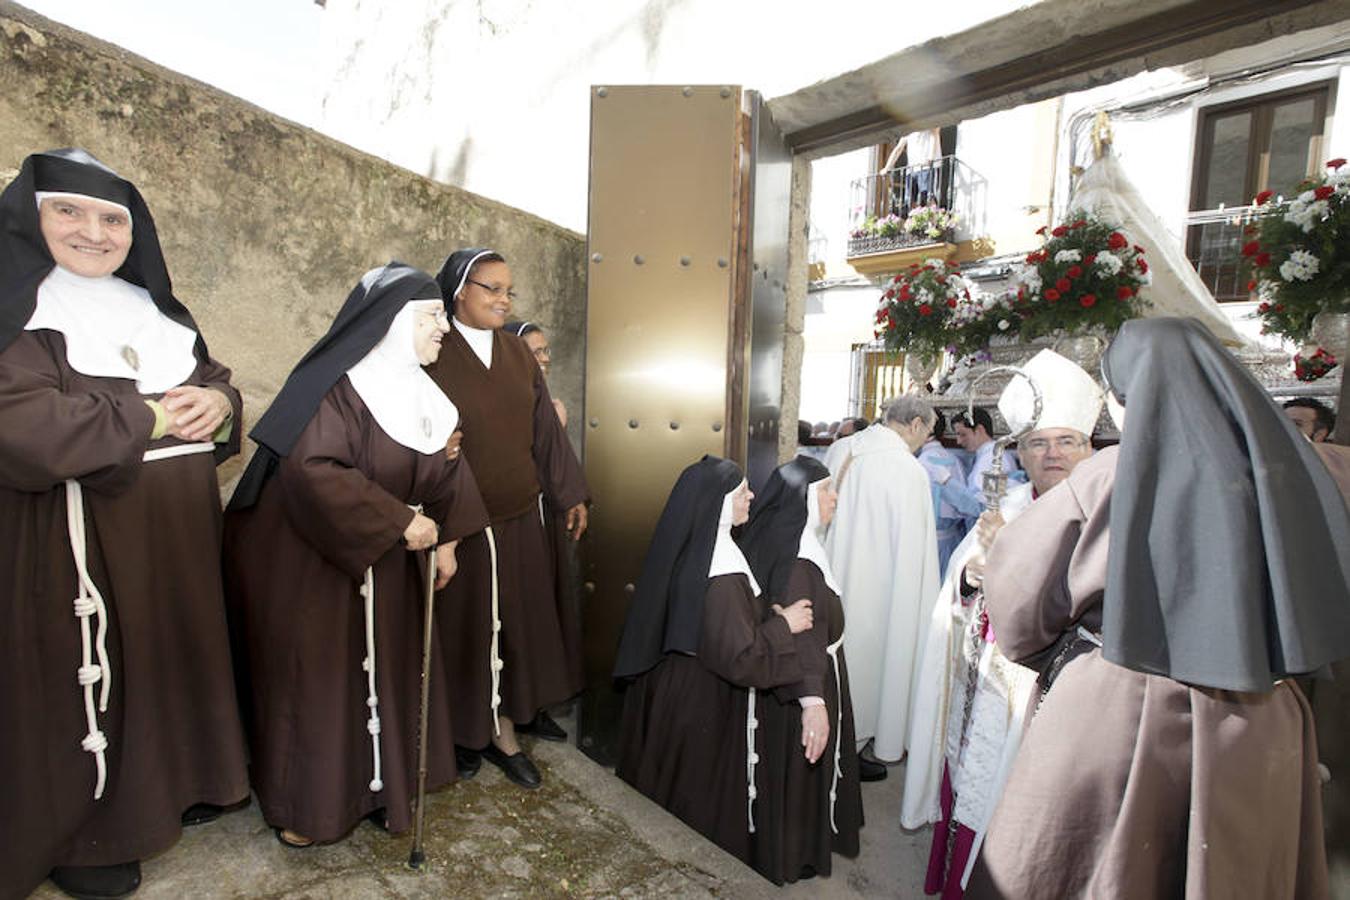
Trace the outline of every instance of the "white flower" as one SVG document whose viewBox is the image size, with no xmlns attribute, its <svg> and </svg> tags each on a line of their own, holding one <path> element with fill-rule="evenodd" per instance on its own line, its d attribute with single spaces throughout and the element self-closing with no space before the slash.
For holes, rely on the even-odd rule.
<svg viewBox="0 0 1350 900">
<path fill-rule="evenodd" d="M 947 264 L 946 261 L 940 258 L 929 258 L 924 260 L 923 266 L 931 266 L 936 270 L 945 270 Z"/>
<path fill-rule="evenodd" d="M 1057 252 L 1054 258 L 1054 262 L 1058 264 L 1068 262 L 1077 262 L 1081 261 L 1081 252 L 1076 249 L 1065 249 Z"/>
<path fill-rule="evenodd" d="M 1010 326 L 1009 320 L 1005 319 L 1000 319 L 997 324 L 998 329 L 1001 331 L 1007 330 Z"/>
<path fill-rule="evenodd" d="M 1308 281 L 1319 271 L 1320 262 L 1316 256 L 1304 250 L 1295 250 L 1290 255 L 1289 259 L 1282 263 L 1279 269 L 1281 277 L 1287 282 L 1291 282 L 1295 280 Z"/>
<path fill-rule="evenodd" d="M 1123 266 L 1123 261 L 1117 256 L 1109 251 L 1103 251 L 1098 253 L 1094 264 L 1109 276 L 1113 276 L 1120 272 Z"/>
<path fill-rule="evenodd" d="M 1030 266 L 1024 266 L 1014 272 L 1013 278 L 1015 282 L 1025 286 L 1031 294 L 1037 293 L 1041 290 L 1042 284 L 1042 280 L 1037 268 Z"/>
<path fill-rule="evenodd" d="M 921 287 L 916 290 L 914 295 L 916 303 L 923 304 L 934 305 L 935 301 L 934 295 L 925 287 Z"/>
</svg>

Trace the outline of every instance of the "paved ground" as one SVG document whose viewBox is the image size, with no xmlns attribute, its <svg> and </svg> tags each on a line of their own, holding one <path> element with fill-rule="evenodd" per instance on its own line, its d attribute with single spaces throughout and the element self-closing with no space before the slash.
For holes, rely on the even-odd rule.
<svg viewBox="0 0 1350 900">
<path fill-rule="evenodd" d="M 906 835 L 897 826 L 901 776 L 897 768 L 885 782 L 864 785 L 865 827 L 858 861 L 839 860 L 833 877 L 804 882 L 780 891 L 570 746 L 537 742 L 532 751 L 545 779 L 537 793 L 518 789 L 487 764 L 476 778 L 432 795 L 428 804 L 427 870 L 420 875 L 405 867 L 412 835 L 393 837 L 365 822 L 340 844 L 298 851 L 279 845 L 253 805 L 204 826 L 187 829 L 177 847 L 143 864 L 143 885 L 136 898 L 247 898 L 616 897 L 920 897 L 929 832 Z M 33 895 L 44 900 L 63 896 L 48 883 Z"/>
</svg>

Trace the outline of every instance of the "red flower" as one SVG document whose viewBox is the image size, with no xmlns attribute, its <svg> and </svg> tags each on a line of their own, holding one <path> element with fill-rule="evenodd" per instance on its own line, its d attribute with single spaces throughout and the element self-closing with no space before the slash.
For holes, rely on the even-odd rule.
<svg viewBox="0 0 1350 900">
<path fill-rule="evenodd" d="M 1335 170 L 1346 164 L 1346 158 L 1337 158 L 1327 161 L 1327 168 Z"/>
<path fill-rule="evenodd" d="M 1083 260 L 1084 265 L 1090 265 L 1096 261 L 1097 255 L 1095 254 L 1087 254 Z"/>
<path fill-rule="evenodd" d="M 1070 228 L 1075 230 L 1083 227 L 1087 224 L 1086 220 L 1081 219 L 1076 221 L 1071 224 Z"/>
<path fill-rule="evenodd" d="M 921 304 L 918 308 L 919 315 L 924 316 L 929 316 L 932 312 L 932 307 L 928 304 Z"/>
<path fill-rule="evenodd" d="M 957 299 L 951 298 L 946 301 L 946 305 L 950 308 L 955 308 L 957 305 Z"/>
<path fill-rule="evenodd" d="M 1017 298 L 1019 302 L 1025 302 L 1025 289 L 1020 287 L 1019 288 L 1017 294 Z"/>
<path fill-rule="evenodd" d="M 1061 292 L 1067 292 L 1071 287 L 1071 281 L 1067 278 L 1060 278 L 1055 283 L 1055 287 Z"/>
<path fill-rule="evenodd" d="M 1128 286 L 1122 285 L 1117 288 L 1117 299 L 1122 301 L 1128 299 L 1134 295 L 1134 289 Z"/>
<path fill-rule="evenodd" d="M 1052 237 L 1063 237 L 1068 233 L 1068 229 L 1063 226 L 1056 226 L 1051 232 Z"/>
<path fill-rule="evenodd" d="M 1077 265 L 1071 265 L 1066 272 L 1069 278 L 1077 278 L 1081 276 L 1083 271 L 1081 267 Z"/>
<path fill-rule="evenodd" d="M 1269 265 L 1271 261 L 1271 255 L 1267 252 L 1263 252 L 1256 255 L 1253 260 L 1253 264 L 1258 267 L 1265 267 Z"/>
<path fill-rule="evenodd" d="M 888 289 L 883 296 L 888 300 L 893 299 L 895 295 L 895 291 Z"/>
<path fill-rule="evenodd" d="M 1261 302 L 1258 307 L 1258 312 L 1264 314 L 1270 310 L 1270 304 L 1266 302 Z"/>
<path fill-rule="evenodd" d="M 1061 293 L 1052 287 L 1044 292 L 1045 299 L 1049 302 L 1054 302 L 1060 299 Z"/>
<path fill-rule="evenodd" d="M 1145 250 L 1142 246 L 1135 244 L 1137 245 L 1133 245 L 1133 248 L 1136 253 L 1140 255 L 1145 255 Z"/>
<path fill-rule="evenodd" d="M 1242 230 L 1245 237 L 1253 237 L 1257 235 L 1259 230 L 1255 225 L 1248 225 Z"/>
<path fill-rule="evenodd" d="M 1241 250 L 1242 255 L 1248 257 L 1254 256 L 1260 252 L 1260 245 L 1259 241 L 1252 240 L 1244 244 Z"/>
<path fill-rule="evenodd" d="M 1283 312 L 1285 307 L 1282 303 L 1276 303 L 1273 308 L 1275 312 Z"/>
<path fill-rule="evenodd" d="M 1324 200 L 1335 194 L 1335 188 L 1330 185 L 1324 185 L 1314 189 L 1314 195 L 1316 200 Z"/>
<path fill-rule="evenodd" d="M 1253 280 L 1249 280 L 1247 284 L 1246 288 L 1249 292 L 1256 290 L 1257 286 L 1257 281 Z"/>
<path fill-rule="evenodd" d="M 1048 232 L 1048 226 L 1042 226 L 1034 232 L 1038 235 L 1043 236 Z"/>
<path fill-rule="evenodd" d="M 1108 245 L 1110 249 L 1115 250 L 1122 249 L 1130 244 L 1124 235 L 1118 232 L 1112 232 L 1108 238 Z"/>
<path fill-rule="evenodd" d="M 1136 259 L 1136 263 L 1141 273 L 1148 273 L 1148 265 L 1145 259 L 1141 257 Z"/>
<path fill-rule="evenodd" d="M 1255 204 L 1259 206 L 1264 204 L 1270 200 L 1274 196 L 1274 192 L 1271 190 L 1263 190 L 1256 195 L 1255 200 Z"/>
<path fill-rule="evenodd" d="M 1084 294 L 1080 299 L 1080 304 L 1085 308 L 1090 308 L 1096 304 L 1097 298 L 1095 294 Z"/>
</svg>

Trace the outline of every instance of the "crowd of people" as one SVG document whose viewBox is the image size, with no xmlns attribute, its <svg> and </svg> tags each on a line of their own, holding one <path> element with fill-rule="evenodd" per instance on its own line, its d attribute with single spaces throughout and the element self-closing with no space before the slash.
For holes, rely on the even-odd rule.
<svg viewBox="0 0 1350 900">
<path fill-rule="evenodd" d="M 1194 320 L 1159 318 L 1129 322 L 1112 343 L 1103 367 L 1107 388 L 1068 359 L 1044 349 L 1008 387 L 997 406 L 1010 431 L 1020 434 L 1004 494 L 992 496 L 983 476 L 995 463 L 992 416 L 985 409 L 955 421 L 958 449 L 943 445 L 944 418 L 926 399 L 912 394 L 887 402 L 877 423 L 799 429 L 799 451 L 752 501 L 735 465 L 709 457 L 684 472 L 658 527 L 628 620 L 617 677 L 630 680 L 619 775 L 777 883 L 831 872 L 829 853 L 856 853 L 858 781 L 884 779 L 889 766 L 907 759 L 899 825 L 934 828 L 924 890 L 933 895 L 1007 898 L 1215 896 L 1321 897 L 1328 889 L 1317 729 L 1343 731 L 1343 671 L 1334 665 L 1350 654 L 1350 450 L 1324 442 L 1335 426 L 1329 409 L 1313 399 L 1277 404 L 1219 341 Z M 1105 404 L 1120 432 L 1119 444 L 1094 450 L 1093 438 Z M 1309 676 L 1320 703 L 1311 708 L 1296 677 Z M 835 691 L 813 675 L 839 672 Z M 827 734 L 823 765 L 812 738 Z M 766 553 L 793 568 L 763 566 Z"/>
<path fill-rule="evenodd" d="M 24 897 L 46 878 L 72 897 L 119 898 L 139 887 L 141 860 L 173 845 L 183 827 L 210 821 L 256 794 L 263 818 L 294 849 L 340 840 L 365 818 L 396 833 L 410 826 L 418 783 L 419 737 L 427 744 L 425 785 L 433 789 L 473 775 L 485 758 L 520 786 L 538 788 L 541 775 L 516 738 L 522 730 L 556 741 L 567 737 L 546 710 L 581 689 L 580 619 L 557 592 L 557 547 L 586 531 L 588 487 L 545 382 L 548 343 L 536 325 L 507 322 L 515 294 L 507 260 L 487 248 L 454 251 L 436 277 L 395 261 L 365 273 L 249 435 L 258 446 L 224 511 L 215 466 L 241 450 L 241 396 L 172 288 L 151 214 L 136 187 L 81 149 L 30 155 L 0 198 L 0 276 L 5 283 L 0 340 L 0 518 L 11 547 L 0 567 L 10 597 L 0 635 L 0 764 L 16 776 L 0 801 L 0 896 Z M 422 722 L 418 702 L 424 678 L 435 700 Z"/>
<path fill-rule="evenodd" d="M 777 884 L 831 874 L 833 855 L 857 856 L 864 817 L 861 786 L 907 758 L 900 825 L 934 827 L 926 889 L 945 897 L 1218 896 L 1318 897 L 1327 894 L 1316 717 L 1344 717 L 1344 707 L 1311 708 L 1296 677 L 1337 678 L 1350 651 L 1350 450 L 1327 443 L 1335 418 L 1316 400 L 1278 403 L 1194 320 L 1155 318 L 1125 324 L 1103 360 L 1105 384 L 1048 349 L 1031 361 L 1001 395 L 997 410 L 1019 442 L 1001 459 L 989 410 L 947 421 L 923 396 L 893 398 L 874 422 L 846 419 L 823 441 L 805 425 L 801 453 L 776 469 L 756 496 L 736 463 L 707 455 L 681 472 L 656 526 L 617 651 L 614 675 L 625 691 L 616 774 Z M 16 775 L 0 803 L 0 894 L 24 897 L 47 877 L 72 897 L 122 897 L 140 885 L 140 861 L 254 795 L 279 842 L 298 849 L 340 840 L 365 818 L 395 833 L 411 827 L 424 740 L 430 789 L 472 776 L 486 759 L 524 789 L 542 782 L 518 735 L 566 739 L 546 710 L 581 690 L 581 617 L 559 588 L 567 546 L 587 530 L 588 488 L 546 383 L 549 343 L 537 324 L 509 321 L 515 290 L 506 258 L 487 248 L 455 250 L 435 277 L 397 261 L 365 272 L 249 434 L 258 447 L 224 511 L 214 468 L 241 449 L 241 396 L 172 288 L 151 214 L 136 187 L 81 150 L 33 154 L 0 197 L 0 524 L 11 548 L 0 566 L 10 597 L 0 635 L 0 764 Z M 1119 445 L 1093 449 L 1104 403 L 1120 429 Z M 437 699 L 423 719 L 417 700 L 424 682 Z"/>
</svg>

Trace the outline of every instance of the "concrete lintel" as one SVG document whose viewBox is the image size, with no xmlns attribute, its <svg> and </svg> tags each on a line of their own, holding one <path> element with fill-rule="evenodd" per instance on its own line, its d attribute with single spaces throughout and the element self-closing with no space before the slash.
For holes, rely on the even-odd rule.
<svg viewBox="0 0 1350 900">
<path fill-rule="evenodd" d="M 1350 0 L 1229 0 L 1223 4 L 1205 0 L 1047 0 L 968 30 L 913 47 L 862 68 L 768 101 L 795 152 L 811 157 L 830 155 L 874 143 L 899 126 L 914 128 L 947 125 L 995 111 L 1125 78 L 1143 71 L 1176 64 L 1350 18 Z"/>
</svg>

